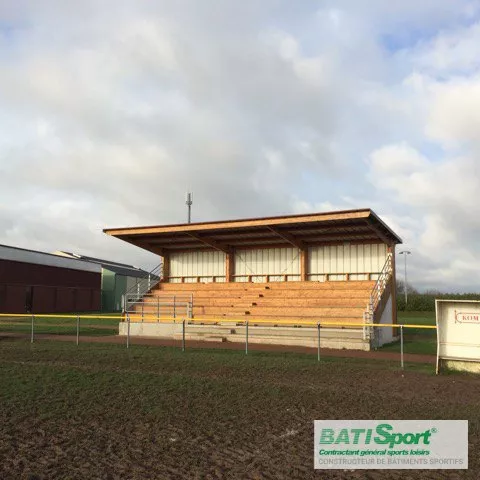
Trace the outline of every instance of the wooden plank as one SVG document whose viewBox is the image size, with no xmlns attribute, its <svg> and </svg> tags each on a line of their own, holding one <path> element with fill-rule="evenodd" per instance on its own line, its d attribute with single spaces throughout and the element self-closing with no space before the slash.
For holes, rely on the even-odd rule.
<svg viewBox="0 0 480 480">
<path fill-rule="evenodd" d="M 306 250 L 301 250 L 300 255 L 300 280 L 302 281 L 306 281 L 308 280 L 307 275 L 308 277 L 308 249 L 304 249 Z"/>
<path fill-rule="evenodd" d="M 162 277 L 162 281 L 168 281 L 167 279 L 169 278 L 170 274 L 170 257 L 168 253 L 167 252 L 163 252 L 163 260 Z"/>
<path fill-rule="evenodd" d="M 229 251 L 226 255 L 225 263 L 226 277 L 226 282 L 229 283 L 233 281 L 233 276 L 235 273 L 234 269 L 235 265 L 234 258 L 235 260 L 235 255 L 233 250 Z"/>
<path fill-rule="evenodd" d="M 305 249 L 305 245 L 304 242 L 298 239 L 289 233 L 280 229 L 281 228 L 271 226 L 267 226 L 268 230 L 269 230 L 281 238 L 289 243 L 293 246 L 301 250 Z"/>
<path fill-rule="evenodd" d="M 191 232 L 187 233 L 189 235 L 196 239 L 200 242 L 209 246 L 217 250 L 221 251 L 225 253 L 229 253 L 230 251 L 230 247 L 221 243 L 215 241 L 207 237 Z"/>
<path fill-rule="evenodd" d="M 379 237 L 384 243 L 388 245 L 392 245 L 393 244 L 393 240 L 388 237 L 378 228 L 369 222 L 367 220 L 365 223 L 371 231 L 375 233 L 375 235 Z"/>
<path fill-rule="evenodd" d="M 341 318 L 355 315 L 361 321 L 365 307 L 347 307 L 342 306 L 334 307 L 300 307 L 296 306 L 292 307 L 284 306 L 277 307 L 273 306 L 256 306 L 242 307 L 237 305 L 231 306 L 200 306 L 196 304 L 197 308 L 200 307 L 201 312 L 204 314 L 231 315 L 235 313 L 239 314 L 254 315 L 260 316 L 265 315 L 274 315 L 279 318 L 293 316 L 329 316 Z"/>
<path fill-rule="evenodd" d="M 268 226 L 289 225 L 302 223 L 306 224 L 319 223 L 331 221 L 343 221 L 363 218 L 367 219 L 371 214 L 371 209 L 364 209 L 362 210 L 355 210 L 315 214 L 297 215 L 289 216 L 239 220 L 185 224 L 157 226 L 114 228 L 109 228 L 102 230 L 107 234 L 114 236 L 179 232 L 190 232 L 226 229 L 232 229 L 261 226 Z"/>
</svg>

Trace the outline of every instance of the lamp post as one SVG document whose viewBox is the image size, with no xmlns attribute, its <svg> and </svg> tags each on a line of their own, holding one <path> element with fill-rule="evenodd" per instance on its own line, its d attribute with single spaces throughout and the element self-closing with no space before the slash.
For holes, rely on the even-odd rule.
<svg viewBox="0 0 480 480">
<path fill-rule="evenodd" d="M 407 255 L 411 255 L 411 251 L 405 251 L 407 250 L 399 252 L 400 255 L 404 254 L 404 284 L 405 304 L 405 308 L 407 305 L 408 301 L 407 282 Z"/>
</svg>

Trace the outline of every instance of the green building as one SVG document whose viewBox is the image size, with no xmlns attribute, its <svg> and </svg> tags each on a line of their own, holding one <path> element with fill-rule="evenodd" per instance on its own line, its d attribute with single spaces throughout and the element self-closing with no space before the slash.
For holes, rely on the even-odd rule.
<svg viewBox="0 0 480 480">
<path fill-rule="evenodd" d="M 102 312 L 115 312 L 122 311 L 122 307 L 123 295 L 128 292 L 132 294 L 138 291 L 144 293 L 150 286 L 152 287 L 158 282 L 159 277 L 137 267 L 129 265 L 77 254 L 69 252 L 57 251 L 55 254 L 91 263 L 96 263 L 101 265 L 101 308 Z"/>
</svg>

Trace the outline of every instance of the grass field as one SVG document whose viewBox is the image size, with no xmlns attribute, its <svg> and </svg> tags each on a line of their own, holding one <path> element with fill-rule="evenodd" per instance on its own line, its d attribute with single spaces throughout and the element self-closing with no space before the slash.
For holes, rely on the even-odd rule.
<svg viewBox="0 0 480 480">
<path fill-rule="evenodd" d="M 179 349 L 135 346 L 128 350 L 119 345 L 82 344 L 78 347 L 71 343 L 43 341 L 32 345 L 25 340 L 0 339 L 0 479 L 212 479 L 216 478 L 239 479 L 388 478 L 479 478 L 480 460 L 478 456 L 480 425 L 480 378 L 464 375 L 434 376 L 430 366 L 409 365 L 406 372 L 397 371 L 397 363 L 346 359 L 324 359 L 319 365 L 313 355 L 252 352 L 248 357 L 238 351 L 193 349 L 183 353 Z M 313 467 L 313 419 L 469 419 L 470 467 L 469 472 L 439 471 L 432 473 L 415 471 L 361 472 L 314 472 Z"/>
<path fill-rule="evenodd" d="M 436 329 L 404 328 L 404 352 L 415 354 L 427 354 L 436 355 L 437 349 Z M 435 325 L 435 312 L 406 312 L 398 311 L 398 324 L 427 325 Z M 400 341 L 396 343 L 382 347 L 382 351 L 400 352 Z"/>
<path fill-rule="evenodd" d="M 35 334 L 76 335 L 77 323 L 76 318 L 65 318 L 65 316 L 59 316 L 45 317 L 39 316 L 34 318 L 34 330 Z M 80 335 L 85 335 L 98 336 L 118 334 L 119 317 L 111 318 L 99 317 L 95 314 L 91 314 L 85 319 L 83 314 L 80 323 Z M 31 333 L 31 316 L 24 317 L 0 317 L 0 332 Z"/>
</svg>

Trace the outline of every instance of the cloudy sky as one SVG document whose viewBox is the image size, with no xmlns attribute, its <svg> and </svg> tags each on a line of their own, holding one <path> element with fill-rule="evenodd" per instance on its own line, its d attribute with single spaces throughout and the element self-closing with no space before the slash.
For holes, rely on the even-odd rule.
<svg viewBox="0 0 480 480">
<path fill-rule="evenodd" d="M 156 264 L 153 256 L 101 233 L 103 228 L 185 221 L 184 191 L 194 190 L 194 221 L 371 207 L 400 235 L 409 251 L 409 278 L 416 288 L 480 291 L 480 0 L 355 0 L 241 0 L 76 1 L 53 0 L 0 0 L 0 243 L 48 251 L 63 249 L 149 266 Z"/>
</svg>

